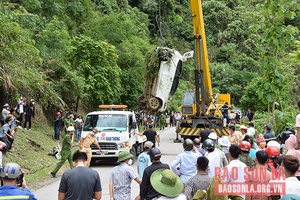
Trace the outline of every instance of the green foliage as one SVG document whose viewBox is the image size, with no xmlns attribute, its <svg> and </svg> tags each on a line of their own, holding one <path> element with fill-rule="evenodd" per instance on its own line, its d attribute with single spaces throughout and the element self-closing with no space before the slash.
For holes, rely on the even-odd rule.
<svg viewBox="0 0 300 200">
<path fill-rule="evenodd" d="M 115 48 L 111 45 L 105 42 L 100 41 L 96 41 L 87 36 L 82 35 L 74 37 L 73 43 L 74 49 L 71 54 L 72 61 L 72 68 L 77 69 L 79 73 L 83 76 L 85 84 L 83 85 L 82 92 L 82 98 L 88 102 L 90 102 L 89 108 L 93 109 L 97 108 L 99 104 L 113 104 L 119 101 L 121 88 L 120 81 L 120 73 L 121 71 L 117 64 L 117 56 L 115 52 Z"/>
<path fill-rule="evenodd" d="M 142 94 L 147 62 L 146 54 L 157 46 L 166 46 L 177 50 L 182 53 L 193 50 L 194 46 L 193 29 L 189 1 L 119 0 L 72 0 L 68 1 L 60 0 L 32 0 L 11 2 L 7 0 L 0 3 L 0 43 L 0 53 L 1 85 L 4 89 L 3 94 L 12 90 L 14 94 L 21 93 L 27 96 L 37 97 L 47 109 L 55 106 L 60 98 L 72 105 L 79 97 L 86 108 L 94 109 L 101 103 L 120 103 L 127 104 L 131 109 L 136 107 L 136 98 Z M 299 48 L 294 49 L 293 43 L 298 33 L 296 27 L 300 27 L 299 6 L 295 0 L 290 1 L 284 0 L 277 2 L 271 1 L 217 0 L 203 1 L 204 18 L 207 40 L 208 52 L 214 93 L 230 93 L 234 104 L 239 107 L 246 108 L 250 106 L 257 111 L 267 110 L 268 101 L 275 99 L 274 107 L 286 112 L 287 106 L 298 99 L 298 87 L 300 83 L 298 66 Z M 170 104 L 171 109 L 179 110 L 182 91 L 194 90 L 194 64 L 192 59 L 184 63 L 179 87 Z M 290 57 L 286 56 L 291 52 Z"/>
<path fill-rule="evenodd" d="M 290 91 L 290 85 L 289 85 L 285 75 L 287 71 L 284 70 L 284 66 L 281 62 L 282 57 L 286 55 L 286 49 L 292 45 L 293 45 L 294 39 L 295 34 L 298 32 L 297 28 L 292 26 L 285 23 L 285 19 L 289 19 L 295 16 L 295 12 L 288 10 L 292 4 L 296 5 L 297 3 L 294 1 L 284 1 L 276 2 L 269 0 L 263 3 L 261 7 L 262 16 L 260 44 L 261 48 L 261 74 L 263 75 L 260 83 L 258 86 L 258 96 L 261 101 L 269 104 L 267 105 L 272 105 L 272 123 L 275 124 L 275 111 L 277 102 L 281 104 L 280 100 L 283 95 L 282 91 Z M 282 104 L 281 109 L 282 111 Z"/>
</svg>

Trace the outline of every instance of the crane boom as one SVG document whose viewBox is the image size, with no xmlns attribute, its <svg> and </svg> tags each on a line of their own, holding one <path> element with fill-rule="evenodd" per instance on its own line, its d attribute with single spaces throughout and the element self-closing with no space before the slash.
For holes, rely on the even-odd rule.
<svg viewBox="0 0 300 200">
<path fill-rule="evenodd" d="M 201 0 L 190 0 L 191 9 L 193 26 L 194 27 L 195 49 L 195 56 L 197 68 L 199 71 L 203 69 L 204 85 L 204 89 L 208 91 L 209 97 L 211 99 L 213 94 L 212 90 L 212 86 L 210 73 L 208 60 L 208 56 L 207 49 L 205 32 L 203 16 Z"/>
<path fill-rule="evenodd" d="M 176 130 L 180 134 L 182 138 L 188 138 L 199 137 L 200 131 L 204 129 L 205 124 L 209 123 L 212 130 L 219 135 L 227 135 L 228 133 L 224 126 L 222 113 L 220 109 L 225 102 L 230 103 L 230 94 L 219 94 L 214 97 L 213 95 L 211 78 L 209 65 L 207 48 L 204 24 L 201 0 L 190 0 L 190 6 L 194 33 L 195 45 L 195 51 L 194 55 L 195 63 L 195 90 L 191 91 L 185 92 L 183 96 L 182 107 L 182 116 L 184 116 Z"/>
</svg>

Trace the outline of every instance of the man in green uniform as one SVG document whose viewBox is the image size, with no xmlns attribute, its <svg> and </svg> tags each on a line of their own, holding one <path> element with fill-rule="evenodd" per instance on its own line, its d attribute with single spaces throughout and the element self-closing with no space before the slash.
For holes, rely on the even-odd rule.
<svg viewBox="0 0 300 200">
<path fill-rule="evenodd" d="M 68 134 L 64 137 L 62 145 L 61 155 L 61 159 L 59 163 L 58 163 L 56 167 L 51 173 L 51 175 L 55 178 L 58 171 L 65 162 L 67 159 L 68 161 L 72 170 L 73 166 L 72 157 L 71 149 L 72 143 L 71 139 L 73 134 L 74 134 L 75 130 L 73 126 L 69 126 L 67 129 Z"/>
<path fill-rule="evenodd" d="M 239 143 L 239 146 L 241 150 L 241 155 L 239 159 L 241 162 L 245 163 L 248 167 L 252 168 L 252 167 L 256 166 L 256 164 L 255 160 L 251 157 L 249 155 L 251 148 L 251 144 L 247 141 L 243 141 Z"/>
</svg>

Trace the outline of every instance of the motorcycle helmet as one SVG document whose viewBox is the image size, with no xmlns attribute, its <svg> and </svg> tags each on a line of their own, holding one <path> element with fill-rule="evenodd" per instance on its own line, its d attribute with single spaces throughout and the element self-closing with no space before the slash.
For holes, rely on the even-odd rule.
<svg viewBox="0 0 300 200">
<path fill-rule="evenodd" d="M 203 143 L 203 148 L 206 150 L 214 150 L 215 147 L 214 144 L 213 140 L 209 139 L 206 139 Z"/>
<path fill-rule="evenodd" d="M 153 147 L 155 148 L 151 148 L 149 152 L 149 156 L 151 160 L 159 160 L 161 157 L 161 151 L 157 148 Z"/>
<path fill-rule="evenodd" d="M 280 155 L 280 150 L 277 148 L 273 146 L 269 147 L 268 148 L 267 146 L 266 151 L 268 154 L 269 158 L 278 158 Z"/>
<path fill-rule="evenodd" d="M 22 171 L 19 165 L 15 163 L 8 163 L 4 165 L 1 170 L 1 175 L 0 175 L 2 178 L 6 178 L 13 179 L 18 178 L 22 173 Z"/>
<path fill-rule="evenodd" d="M 247 141 L 243 141 L 239 143 L 239 146 L 242 151 L 250 152 L 249 151 L 251 150 L 251 144 Z"/>
</svg>

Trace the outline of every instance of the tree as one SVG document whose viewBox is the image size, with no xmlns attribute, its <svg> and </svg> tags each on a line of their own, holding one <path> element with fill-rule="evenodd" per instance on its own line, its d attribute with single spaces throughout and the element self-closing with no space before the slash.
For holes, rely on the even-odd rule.
<svg viewBox="0 0 300 200">
<path fill-rule="evenodd" d="M 81 74 L 84 79 L 84 85 L 78 85 L 81 89 L 82 93 L 80 97 L 82 98 L 85 105 L 86 106 L 91 109 L 96 109 L 99 104 L 114 104 L 119 101 L 120 97 L 121 84 L 120 79 L 120 73 L 121 71 L 117 64 L 117 57 L 114 46 L 102 41 L 96 41 L 89 37 L 84 35 L 80 35 L 73 38 L 72 44 L 74 48 L 70 55 L 72 62 L 72 68 L 76 70 Z"/>
<path fill-rule="evenodd" d="M 286 53 L 287 48 L 294 44 L 294 37 L 297 32 L 297 28 L 290 25 L 285 25 L 285 19 L 293 18 L 296 14 L 292 9 L 291 11 L 292 6 L 297 4 L 296 1 L 292 1 L 286 0 L 277 1 L 267 0 L 261 5 L 262 19 L 262 23 L 260 27 L 261 35 L 261 70 L 262 78 L 258 88 L 258 95 L 259 99 L 268 104 L 268 120 L 270 123 L 270 111 L 272 111 L 272 122 L 275 126 L 275 105 L 277 101 L 281 105 L 280 99 L 282 94 L 280 91 L 289 90 L 289 85 L 286 85 L 287 81 L 285 79 L 285 72 L 281 60 Z"/>
</svg>

